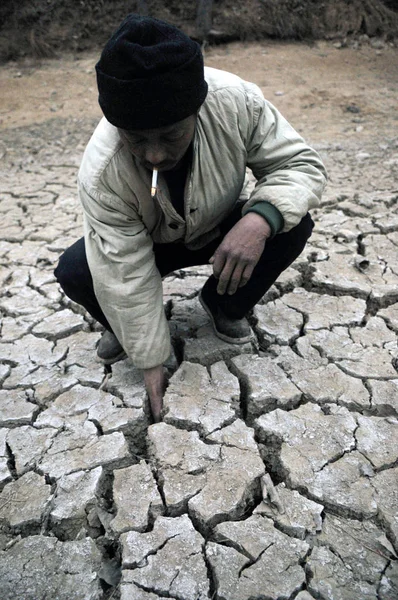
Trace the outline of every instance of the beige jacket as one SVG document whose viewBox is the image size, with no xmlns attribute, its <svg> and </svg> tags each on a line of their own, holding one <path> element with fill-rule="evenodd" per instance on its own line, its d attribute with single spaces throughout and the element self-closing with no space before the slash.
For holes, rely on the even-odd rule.
<svg viewBox="0 0 398 600">
<path fill-rule="evenodd" d="M 185 221 L 173 208 L 164 179 L 159 174 L 158 193 L 155 199 L 150 196 L 151 175 L 125 148 L 115 127 L 102 118 L 87 146 L 78 176 L 79 195 L 84 209 L 86 250 L 95 290 L 99 303 L 120 342 L 137 367 L 148 368 L 164 363 L 170 352 L 170 335 L 163 307 L 162 282 L 154 260 L 151 241 L 166 243 L 182 240 L 191 248 L 200 247 L 217 236 L 217 226 L 232 209 L 240 195 L 245 177 L 246 167 L 250 168 L 258 182 L 243 210 L 260 201 L 272 202 L 284 217 L 284 232 L 296 226 L 309 209 L 318 205 L 325 182 L 325 170 L 317 153 L 309 147 L 273 106 L 265 101 L 259 88 L 227 72 L 206 68 L 206 76 L 209 86 L 208 95 L 199 112 L 194 140 L 193 159 L 185 190 Z"/>
</svg>

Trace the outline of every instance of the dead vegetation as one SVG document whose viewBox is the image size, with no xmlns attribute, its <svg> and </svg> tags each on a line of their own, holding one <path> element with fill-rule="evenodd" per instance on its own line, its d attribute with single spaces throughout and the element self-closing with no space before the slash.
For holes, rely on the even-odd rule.
<svg viewBox="0 0 398 600">
<path fill-rule="evenodd" d="M 398 36 L 398 13 L 392 10 L 392 2 L 390 7 L 380 0 L 328 0 L 321 3 L 315 0 L 250 0 L 239 4 L 232 1 L 219 3 L 220 14 L 215 13 L 214 18 L 220 25 L 224 22 L 229 24 L 228 30 L 241 38 L 248 38 L 268 36 L 283 39 L 314 39 L 340 37 L 362 34 L 392 38 Z"/>
<path fill-rule="evenodd" d="M 0 6 L 0 62 L 25 56 L 45 57 L 61 55 L 65 51 L 77 52 L 101 47 L 114 29 L 128 12 L 134 11 L 164 19 L 179 26 L 194 38 L 214 42 L 237 40 L 257 40 L 267 37 L 283 39 L 307 39 L 340 38 L 362 34 L 390 39 L 398 38 L 398 11 L 394 0 L 326 0 L 320 3 L 316 0 L 248 0 L 241 2 L 234 0 L 187 0 L 183 1 L 173 0 L 115 0 L 110 3 L 103 0 L 14 0 L 3 0 Z"/>
</svg>

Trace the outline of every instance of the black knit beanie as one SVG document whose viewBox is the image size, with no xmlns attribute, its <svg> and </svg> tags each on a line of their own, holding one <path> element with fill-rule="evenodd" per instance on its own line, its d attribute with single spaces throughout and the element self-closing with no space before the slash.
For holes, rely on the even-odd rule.
<svg viewBox="0 0 398 600">
<path fill-rule="evenodd" d="M 97 80 L 99 95 L 99 103 L 106 118 L 114 126 L 129 130 L 156 128 L 173 124 L 195 113 L 204 101 L 207 94 L 207 84 L 204 79 L 203 57 L 199 45 L 175 27 L 157 19 L 129 14 L 107 43 L 96 66 Z"/>
</svg>

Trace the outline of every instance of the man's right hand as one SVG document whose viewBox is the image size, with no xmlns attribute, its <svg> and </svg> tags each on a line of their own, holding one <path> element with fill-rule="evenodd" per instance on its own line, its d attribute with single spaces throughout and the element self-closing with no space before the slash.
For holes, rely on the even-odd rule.
<svg viewBox="0 0 398 600">
<path fill-rule="evenodd" d="M 265 218 L 255 212 L 249 212 L 238 221 L 226 235 L 209 261 L 213 266 L 213 275 L 218 279 L 217 292 L 221 295 L 226 293 L 230 295 L 235 293 L 239 287 L 244 286 L 249 280 L 257 263 L 262 255 L 266 241 L 271 236 L 271 229 Z"/>
<path fill-rule="evenodd" d="M 163 397 L 166 386 L 166 379 L 163 365 L 158 365 L 158 366 L 148 369 L 143 370 L 145 385 L 149 398 L 152 415 L 155 423 L 160 422 L 161 418 L 160 417 L 163 405 Z"/>
</svg>

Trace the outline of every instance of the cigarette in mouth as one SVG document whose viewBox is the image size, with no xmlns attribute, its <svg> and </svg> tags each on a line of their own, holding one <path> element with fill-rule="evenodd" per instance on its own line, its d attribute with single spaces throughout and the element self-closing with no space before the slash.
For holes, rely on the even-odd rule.
<svg viewBox="0 0 398 600">
<path fill-rule="evenodd" d="M 157 185 L 158 170 L 156 168 L 154 169 L 153 170 L 152 180 L 151 191 L 151 197 L 154 197 L 156 193 Z"/>
</svg>

